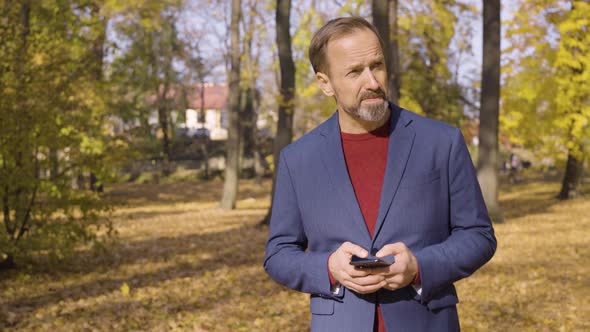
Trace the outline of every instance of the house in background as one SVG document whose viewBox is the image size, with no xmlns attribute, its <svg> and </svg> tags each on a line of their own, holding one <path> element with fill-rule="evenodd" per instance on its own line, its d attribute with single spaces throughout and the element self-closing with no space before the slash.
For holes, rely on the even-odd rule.
<svg viewBox="0 0 590 332">
<path fill-rule="evenodd" d="M 189 136 L 208 136 L 212 140 L 226 140 L 228 136 L 228 109 L 227 111 L 229 90 L 227 85 L 223 84 L 211 84 L 205 83 L 203 92 L 203 85 L 196 85 L 191 88 L 187 94 L 188 109 L 186 110 L 185 117 L 186 120 L 184 126 Z M 205 112 L 200 112 L 202 108 Z"/>
<path fill-rule="evenodd" d="M 180 104 L 179 98 L 186 98 L 186 104 L 188 107 L 184 112 L 184 122 L 177 122 L 182 118 L 179 113 L 183 110 L 170 112 L 170 123 L 173 128 L 180 128 L 184 134 L 193 137 L 207 137 L 212 140 L 226 140 L 228 136 L 228 107 L 229 89 L 226 84 L 217 84 L 205 83 L 204 88 L 199 84 L 185 87 L 183 92 L 179 89 L 171 88 L 167 95 L 167 98 L 176 100 L 176 103 Z M 109 131 L 114 135 L 124 132 L 141 125 L 139 119 L 125 122 L 117 116 L 113 115 L 108 118 Z M 159 123 L 157 110 L 153 109 L 149 113 L 146 123 L 156 131 Z M 268 122 L 264 119 L 257 119 L 257 127 L 260 129 L 268 127 Z M 149 96 L 147 100 L 148 104 L 155 104 L 156 96 Z"/>
</svg>

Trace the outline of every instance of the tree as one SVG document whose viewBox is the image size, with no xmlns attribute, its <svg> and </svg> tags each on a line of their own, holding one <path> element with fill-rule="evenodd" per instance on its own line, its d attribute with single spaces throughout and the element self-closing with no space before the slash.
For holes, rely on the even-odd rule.
<svg viewBox="0 0 590 332">
<path fill-rule="evenodd" d="M 228 116 L 229 120 L 226 156 L 226 163 L 223 194 L 220 204 L 221 208 L 226 209 L 234 209 L 237 200 L 239 173 L 240 132 L 239 121 L 240 97 L 240 41 L 239 21 L 241 16 L 241 0 L 232 0 L 230 33 L 231 35 L 230 54 L 231 58 L 231 66 L 229 76 L 229 88 L 230 90 Z"/>
<path fill-rule="evenodd" d="M 502 220 L 501 212 L 498 202 L 498 171 L 497 167 L 499 163 L 498 136 L 500 84 L 500 13 L 501 9 L 500 0 L 483 1 L 483 50 L 481 103 L 479 137 L 479 147 L 477 168 L 479 181 L 482 187 L 482 192 L 490 215 L 493 220 L 498 222 Z"/>
<path fill-rule="evenodd" d="M 200 44 L 201 40 L 197 40 L 193 45 L 191 52 L 195 56 L 190 56 L 187 60 L 187 75 L 185 75 L 185 80 L 198 86 L 200 98 L 199 113 L 197 119 L 200 124 L 204 127 L 206 119 L 205 100 L 205 94 L 206 78 L 211 74 L 210 67 L 205 63 L 205 59 L 203 58 Z M 208 180 L 210 176 L 209 167 L 209 137 L 205 137 L 199 140 L 199 148 L 202 154 L 202 158 L 204 161 L 204 170 L 203 179 Z"/>
<path fill-rule="evenodd" d="M 553 160 L 557 166 L 563 165 L 565 171 L 561 189 L 558 198 L 565 199 L 575 196 L 587 152 L 584 148 L 590 135 L 589 131 L 590 111 L 588 107 L 590 79 L 588 73 L 590 59 L 588 49 L 588 17 L 590 13 L 589 5 L 583 1 L 557 1 L 546 3 L 528 0 L 521 0 L 518 4 L 520 9 L 509 22 L 506 35 L 510 42 L 511 47 L 506 51 L 506 63 L 503 70 L 506 72 L 505 87 L 502 91 L 502 102 L 501 125 L 502 133 L 513 142 L 520 144 L 533 151 L 539 160 Z"/>
<path fill-rule="evenodd" d="M 273 153 L 274 166 L 273 183 L 271 197 L 274 197 L 276 177 L 281 149 L 290 143 L 292 139 L 295 83 L 295 67 L 291 47 L 290 22 L 291 0 L 277 0 L 276 15 L 276 41 L 278 46 L 280 69 L 280 80 L 279 115 Z M 270 220 L 272 208 L 272 204 L 263 222 L 268 224 Z"/>
<path fill-rule="evenodd" d="M 25 0 L 1 6 L 0 38 L 3 42 L 0 46 L 0 202 L 3 226 L 0 230 L 0 254 L 4 259 L 4 266 L 10 266 L 15 256 L 27 256 L 32 252 L 45 252 L 58 259 L 71 252 L 77 243 L 96 240 L 95 231 L 102 223 L 98 216 L 109 206 L 95 193 L 78 190 L 72 186 L 72 180 L 81 171 L 94 171 L 101 180 L 108 177 L 107 163 L 112 146 L 104 137 L 103 121 L 105 112 L 100 75 L 102 61 L 101 50 L 104 45 L 104 30 L 107 18 L 101 15 L 102 1 L 56 1 L 36 2 Z"/>
<path fill-rule="evenodd" d="M 141 152 L 149 158 L 162 160 L 162 173 L 167 176 L 170 171 L 172 129 L 171 112 L 182 108 L 185 103 L 181 97 L 183 84 L 180 65 L 190 68 L 190 61 L 186 55 L 188 47 L 187 42 L 179 37 L 177 23 L 183 7 L 180 0 L 155 1 L 146 3 L 142 0 L 135 0 L 122 3 L 113 3 L 113 25 L 117 50 L 114 60 L 109 65 L 109 79 L 116 91 L 112 96 L 114 100 L 111 104 L 118 109 L 117 115 L 128 123 L 140 122 L 143 129 L 136 143 L 146 140 L 161 145 L 154 152 L 144 148 Z M 149 122 L 150 115 L 155 111 L 157 116 L 158 127 L 154 138 Z"/>
<path fill-rule="evenodd" d="M 372 5 L 372 9 L 373 23 L 376 27 L 380 35 L 384 45 L 384 53 L 388 71 L 388 85 L 389 97 L 394 103 L 398 103 L 399 99 L 399 74 L 400 76 L 399 61 L 397 27 L 397 0 L 373 0 Z"/>
<path fill-rule="evenodd" d="M 423 115 L 459 126 L 465 117 L 465 86 L 459 83 L 458 74 L 451 71 L 453 64 L 460 63 L 461 47 L 457 53 L 451 50 L 454 44 L 467 43 L 468 36 L 454 34 L 460 29 L 461 24 L 469 24 L 475 9 L 459 1 L 446 1 L 430 0 L 417 2 L 399 2 L 398 31 L 398 40 L 400 52 L 401 79 L 404 83 L 400 88 L 400 105 Z"/>
<path fill-rule="evenodd" d="M 557 71 L 556 81 L 558 85 L 557 102 L 557 110 L 560 115 L 558 125 L 566 129 L 567 162 L 560 192 L 557 198 L 566 199 L 578 197 L 577 189 L 581 181 L 585 156 L 584 138 L 588 137 L 590 114 L 590 3 L 583 1 L 571 1 L 571 8 L 567 13 L 562 23 L 558 26 L 561 36 L 555 64 Z"/>
<path fill-rule="evenodd" d="M 258 10 L 258 5 L 261 1 L 247 1 L 247 19 L 242 20 L 244 25 L 243 50 L 240 82 L 241 94 L 240 119 L 241 133 L 241 151 L 240 155 L 242 161 L 249 160 L 253 166 L 258 183 L 262 181 L 262 174 L 261 157 L 258 147 L 257 112 L 260 95 L 256 85 L 258 77 L 261 48 L 261 34 L 265 34 L 262 26 L 255 21 L 261 16 Z M 253 41 L 258 35 L 257 44 L 253 48 Z M 254 52 L 256 47 L 257 53 Z"/>
<path fill-rule="evenodd" d="M 390 69 L 389 76 L 389 89 L 390 99 L 395 103 L 399 103 L 401 84 L 401 77 L 400 56 L 398 38 L 399 38 L 398 27 L 398 0 L 389 0 L 389 21 L 390 33 L 389 44 L 390 42 L 389 51 L 390 56 L 388 64 Z"/>
</svg>

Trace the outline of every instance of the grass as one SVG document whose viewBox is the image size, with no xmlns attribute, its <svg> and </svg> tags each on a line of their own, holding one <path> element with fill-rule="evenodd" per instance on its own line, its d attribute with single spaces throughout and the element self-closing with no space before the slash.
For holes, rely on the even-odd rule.
<svg viewBox="0 0 590 332">
<path fill-rule="evenodd" d="M 39 331 L 53 330 L 74 331 L 148 330 L 155 331 L 306 331 L 309 325 L 308 296 L 287 289 L 274 283 L 264 272 L 261 266 L 267 229 L 255 226 L 264 216 L 269 203 L 270 182 L 256 185 L 253 181 L 242 181 L 237 210 L 228 212 L 217 209 L 222 183 L 218 180 L 204 183 L 186 180 L 178 183 L 144 184 L 127 184 L 109 188 L 107 195 L 118 203 L 113 218 L 118 231 L 117 240 L 106 254 L 92 250 L 82 250 L 74 257 L 57 266 L 41 261 L 31 268 L 0 272 L 0 330 Z M 502 187 L 501 203 L 507 221 L 495 226 L 499 245 L 493 260 L 471 277 L 456 283 L 460 297 L 459 312 L 463 330 L 552 331 L 589 331 L 590 326 L 586 317 L 590 317 L 590 285 L 588 281 L 590 261 L 590 200 L 581 198 L 563 203 L 552 198 L 559 188 L 558 182 L 533 179 L 511 187 Z"/>
</svg>

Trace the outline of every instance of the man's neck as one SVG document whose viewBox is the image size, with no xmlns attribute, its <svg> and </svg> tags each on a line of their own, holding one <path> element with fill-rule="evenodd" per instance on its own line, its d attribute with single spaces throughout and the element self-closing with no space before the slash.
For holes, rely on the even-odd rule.
<svg viewBox="0 0 590 332">
<path fill-rule="evenodd" d="M 340 128 L 341 132 L 345 133 L 354 134 L 359 134 L 368 133 L 373 131 L 379 128 L 385 124 L 390 119 L 391 113 L 390 109 L 385 117 L 378 121 L 368 121 L 364 120 L 354 117 L 350 114 L 342 110 L 338 110 L 338 115 Z"/>
</svg>

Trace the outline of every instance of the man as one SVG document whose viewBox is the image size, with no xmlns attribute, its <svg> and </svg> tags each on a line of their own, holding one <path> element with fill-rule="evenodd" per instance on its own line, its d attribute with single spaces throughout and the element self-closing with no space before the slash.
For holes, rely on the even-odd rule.
<svg viewBox="0 0 590 332">
<path fill-rule="evenodd" d="M 495 252 L 496 240 L 483 200 L 472 163 L 460 131 L 445 124 L 418 116 L 387 101 L 387 75 L 381 43 L 375 28 L 362 18 L 350 17 L 331 20 L 315 34 L 310 45 L 309 56 L 319 85 L 324 94 L 335 98 L 338 110 L 330 119 L 281 151 L 264 268 L 274 280 L 293 289 L 310 294 L 311 331 L 455 331 L 460 329 L 455 305 L 458 301 L 453 282 L 468 276 L 490 259 Z M 366 257 L 370 254 L 379 257 L 395 255 L 395 262 L 388 267 L 360 269 L 349 264 L 352 256 Z"/>
</svg>

